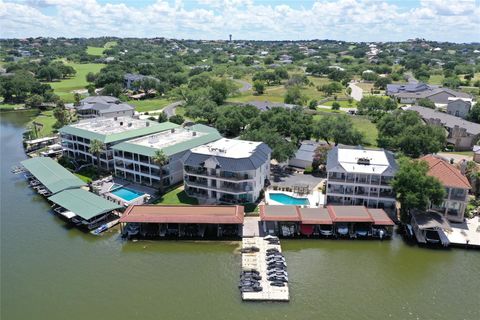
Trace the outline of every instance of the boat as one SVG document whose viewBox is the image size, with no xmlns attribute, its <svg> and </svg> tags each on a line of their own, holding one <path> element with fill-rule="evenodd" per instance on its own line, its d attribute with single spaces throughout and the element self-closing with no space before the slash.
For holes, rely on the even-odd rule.
<svg viewBox="0 0 480 320">
<path fill-rule="evenodd" d="M 439 244 L 441 240 L 440 239 L 438 232 L 436 231 L 427 230 L 425 233 L 425 237 L 426 241 L 432 244 Z"/>
<path fill-rule="evenodd" d="M 349 231 L 348 225 L 344 224 L 340 224 L 337 226 L 337 230 L 338 234 L 342 235 L 343 236 L 348 235 Z"/>
<path fill-rule="evenodd" d="M 333 230 L 331 226 L 327 226 L 321 225 L 319 229 L 319 233 L 324 236 L 329 236 L 333 235 Z"/>
<path fill-rule="evenodd" d="M 280 281 L 274 281 L 270 282 L 271 287 L 272 286 L 283 287 L 285 286 L 285 283 Z"/>
<path fill-rule="evenodd" d="M 165 224 L 161 224 L 160 227 L 159 233 L 160 237 L 165 237 L 166 235 L 167 229 L 167 225 Z"/>
</svg>

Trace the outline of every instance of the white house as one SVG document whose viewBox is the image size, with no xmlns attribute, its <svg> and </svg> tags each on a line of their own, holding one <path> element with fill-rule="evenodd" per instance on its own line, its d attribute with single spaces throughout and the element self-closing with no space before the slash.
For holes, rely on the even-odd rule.
<svg viewBox="0 0 480 320">
<path fill-rule="evenodd" d="M 243 203 L 257 201 L 269 177 L 271 150 L 265 143 L 223 138 L 214 142 L 194 148 L 184 156 L 184 183 L 187 194 L 202 199 L 207 202 L 216 203 Z"/>
<path fill-rule="evenodd" d="M 394 192 L 390 184 L 397 170 L 397 165 L 395 161 L 393 153 L 383 150 L 370 150 L 359 147 L 341 146 L 336 146 L 327 154 L 327 177 L 326 200 L 327 204 L 358 205 L 362 205 L 373 208 L 383 208 L 387 211 L 394 210 L 396 201 Z"/>
</svg>

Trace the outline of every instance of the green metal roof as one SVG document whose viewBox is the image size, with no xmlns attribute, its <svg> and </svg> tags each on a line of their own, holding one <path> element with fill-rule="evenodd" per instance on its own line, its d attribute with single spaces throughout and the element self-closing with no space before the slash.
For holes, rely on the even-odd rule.
<svg viewBox="0 0 480 320">
<path fill-rule="evenodd" d="M 182 142 L 166 147 L 162 149 L 167 156 L 171 156 L 178 153 L 194 148 L 201 145 L 215 141 L 223 137 L 220 134 L 215 128 L 210 127 L 201 124 L 197 124 L 193 126 L 192 125 L 191 130 L 206 133 L 206 135 L 199 136 L 195 138 Z M 152 157 L 157 149 L 150 147 L 133 143 L 134 142 L 126 141 L 113 146 L 112 149 L 122 151 L 134 153 Z"/>
<path fill-rule="evenodd" d="M 169 122 L 165 122 L 161 123 L 150 121 L 150 125 L 140 128 L 130 130 L 118 133 L 115 133 L 106 135 L 75 127 L 71 125 L 63 127 L 59 130 L 60 132 L 73 135 L 92 140 L 95 139 L 102 141 L 104 143 L 108 143 L 125 140 L 131 139 L 164 131 L 179 127 L 179 125 Z"/>
<path fill-rule="evenodd" d="M 101 214 L 109 212 L 116 209 L 121 208 L 121 206 L 83 189 L 72 189 L 63 191 L 48 198 L 52 202 L 72 212 L 86 220 L 88 220 Z"/>
<path fill-rule="evenodd" d="M 53 193 L 56 193 L 66 189 L 81 187 L 87 185 L 83 181 L 62 166 L 52 159 L 48 157 L 37 157 L 22 161 L 21 164 L 46 187 Z"/>
</svg>

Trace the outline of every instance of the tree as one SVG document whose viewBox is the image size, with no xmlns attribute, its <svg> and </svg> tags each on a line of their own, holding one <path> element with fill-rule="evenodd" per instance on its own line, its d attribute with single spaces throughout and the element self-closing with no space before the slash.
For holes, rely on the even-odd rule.
<svg viewBox="0 0 480 320">
<path fill-rule="evenodd" d="M 64 101 L 60 100 L 59 100 L 56 105 L 56 106 L 53 111 L 53 115 L 57 121 L 55 125 L 55 127 L 60 128 L 68 124 L 69 122 L 69 114 L 65 107 Z"/>
<path fill-rule="evenodd" d="M 168 162 L 168 158 L 165 153 L 161 150 L 156 150 L 152 158 L 153 163 L 159 167 L 159 190 L 160 194 L 163 193 L 163 189 L 164 185 L 163 180 L 163 166 L 165 166 Z"/>
<path fill-rule="evenodd" d="M 167 122 L 168 120 L 167 114 L 165 112 L 161 112 L 158 117 L 158 122 L 160 123 Z"/>
<path fill-rule="evenodd" d="M 175 115 L 171 116 L 168 120 L 170 122 L 181 125 L 182 124 L 183 124 L 185 120 L 183 116 L 179 115 Z"/>
<path fill-rule="evenodd" d="M 103 89 L 103 94 L 106 95 L 117 97 L 119 97 L 123 91 L 123 89 L 121 85 L 117 83 L 108 83 L 110 84 L 106 84 Z"/>
<path fill-rule="evenodd" d="M 446 135 L 444 129 L 440 126 L 424 124 L 418 113 L 411 111 L 395 110 L 394 112 L 386 114 L 380 118 L 376 125 L 379 132 L 377 141 L 379 147 L 396 151 L 400 151 L 408 156 L 416 158 L 424 154 L 435 153 L 442 149 L 446 142 Z"/>
<path fill-rule="evenodd" d="M 92 139 L 89 146 L 89 152 L 97 157 L 97 164 L 98 174 L 100 173 L 101 167 L 100 156 L 101 152 L 105 149 L 105 146 L 100 140 L 96 139 Z"/>
<path fill-rule="evenodd" d="M 253 106 L 248 105 L 246 106 L 224 106 L 219 109 L 218 116 L 215 123 L 215 127 L 223 134 L 229 137 L 234 137 L 239 135 L 252 120 L 258 116 L 259 110 Z"/>
<path fill-rule="evenodd" d="M 331 96 L 333 93 L 340 92 L 343 88 L 342 84 L 338 82 L 331 82 L 331 83 L 323 85 L 317 88 L 321 91 L 324 92 L 327 96 Z"/>
<path fill-rule="evenodd" d="M 264 93 L 265 87 L 263 81 L 257 80 L 253 82 L 253 87 L 256 93 L 260 95 Z"/>
<path fill-rule="evenodd" d="M 95 82 L 96 78 L 96 75 L 92 72 L 88 72 L 86 76 L 86 81 L 89 82 Z"/>
<path fill-rule="evenodd" d="M 294 86 L 289 88 L 288 88 L 286 94 L 285 92 L 284 102 L 288 104 L 293 104 L 301 106 L 307 103 L 307 98 L 302 94 L 299 86 Z"/>
<path fill-rule="evenodd" d="M 203 97 L 195 100 L 191 103 L 187 104 L 186 109 L 186 115 L 191 118 L 196 119 L 203 119 L 207 120 L 208 124 L 214 123 L 217 118 L 218 114 L 218 108 L 217 104 L 213 101 Z"/>
<path fill-rule="evenodd" d="M 477 102 L 470 110 L 467 116 L 467 120 L 477 123 L 480 123 L 480 104 Z"/>
<path fill-rule="evenodd" d="M 378 96 L 365 96 L 358 102 L 357 106 L 358 112 L 361 114 L 370 116 L 374 118 L 375 120 L 379 118 L 384 114 L 389 111 L 395 110 L 397 107 L 397 102 L 391 98 L 387 98 Z"/>
<path fill-rule="evenodd" d="M 322 139 L 326 141 L 329 146 L 332 139 L 336 146 L 340 143 L 345 144 L 352 145 L 356 145 L 361 144 L 364 139 L 362 133 L 357 130 L 353 128 L 353 124 L 349 116 L 342 114 L 340 115 L 328 115 L 314 122 L 313 127 L 313 136 L 318 139 Z"/>
<path fill-rule="evenodd" d="M 308 106 L 309 108 L 309 109 L 313 110 L 317 110 L 316 109 L 318 105 L 318 101 L 315 99 L 314 99 L 310 101 Z"/>
<path fill-rule="evenodd" d="M 75 93 L 74 96 L 74 106 L 79 106 L 80 104 L 80 95 L 79 93 Z"/>
<path fill-rule="evenodd" d="M 445 197 L 445 190 L 439 180 L 434 177 L 427 175 L 429 167 L 426 161 L 411 160 L 405 157 L 399 160 L 399 168 L 391 184 L 401 205 L 401 220 L 406 223 L 408 222 L 408 216 L 411 209 L 425 210 L 428 208 L 429 204 L 440 205 Z"/>
<path fill-rule="evenodd" d="M 33 95 L 32 95 L 26 99 L 25 104 L 26 106 L 34 108 L 40 108 L 42 105 L 44 101 L 44 99 L 42 96 L 35 94 Z"/>
<path fill-rule="evenodd" d="M 88 93 L 90 96 L 94 96 L 95 94 L 95 86 L 91 84 L 90 84 L 86 86 Z"/>
<path fill-rule="evenodd" d="M 265 65 L 269 65 L 274 63 L 274 61 L 272 57 L 268 56 L 266 58 L 265 56 L 264 63 Z"/>
<path fill-rule="evenodd" d="M 315 149 L 314 154 L 312 165 L 313 169 L 316 170 L 321 166 L 325 166 L 326 165 L 327 157 L 328 152 L 332 149 L 331 145 L 326 144 L 322 144 Z"/>
<path fill-rule="evenodd" d="M 340 108 L 340 104 L 337 102 L 333 102 L 331 108 L 333 110 L 339 110 Z"/>
<path fill-rule="evenodd" d="M 375 87 L 379 89 L 385 90 L 388 84 L 392 83 L 392 78 L 388 77 L 377 77 L 379 78 L 375 81 L 374 86 Z"/>
<path fill-rule="evenodd" d="M 435 103 L 431 100 L 426 98 L 422 98 L 418 100 L 417 104 L 420 106 L 432 109 L 434 109 L 436 108 Z"/>
<path fill-rule="evenodd" d="M 62 74 L 58 68 L 51 66 L 46 66 L 41 68 L 40 68 L 37 73 L 37 77 L 40 79 L 50 82 L 54 80 L 55 79 L 60 79 L 62 76 Z"/>
<path fill-rule="evenodd" d="M 268 128 L 262 128 L 260 129 L 248 130 L 240 137 L 243 139 L 253 141 L 262 141 L 268 145 L 272 150 L 272 158 L 279 162 L 283 162 L 287 160 L 292 157 L 295 153 L 297 149 L 295 144 L 286 140 L 282 135 L 277 132 L 269 130 Z"/>
</svg>

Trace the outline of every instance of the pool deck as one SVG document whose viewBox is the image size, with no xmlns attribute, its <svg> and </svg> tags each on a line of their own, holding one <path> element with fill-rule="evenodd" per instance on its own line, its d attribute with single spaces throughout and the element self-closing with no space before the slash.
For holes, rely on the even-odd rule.
<svg viewBox="0 0 480 320">
<path fill-rule="evenodd" d="M 242 293 L 242 299 L 245 301 L 289 301 L 289 288 L 287 282 L 285 287 L 279 287 L 271 286 L 266 274 L 267 269 L 266 256 L 266 250 L 270 248 L 277 248 L 281 253 L 281 246 L 270 244 L 261 237 L 253 237 L 249 238 L 243 238 L 242 243 L 242 248 L 254 246 L 258 247 L 261 251 L 254 253 L 242 253 L 242 270 L 255 269 L 259 271 L 262 278 L 259 282 L 263 289 L 261 292 L 246 292 Z"/>
</svg>

